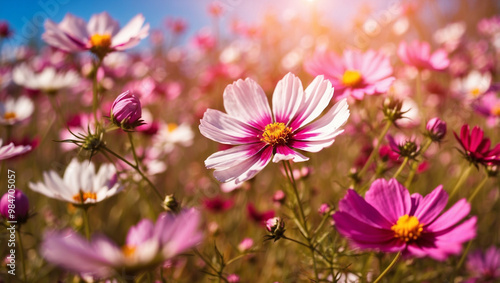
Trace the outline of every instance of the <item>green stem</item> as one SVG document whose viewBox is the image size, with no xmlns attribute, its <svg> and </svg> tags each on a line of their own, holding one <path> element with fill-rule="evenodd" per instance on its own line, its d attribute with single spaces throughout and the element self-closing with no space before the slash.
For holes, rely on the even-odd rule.
<svg viewBox="0 0 500 283">
<path fill-rule="evenodd" d="M 465 171 L 463 171 L 460 177 L 455 186 L 452 190 L 449 197 L 450 199 L 456 194 L 458 190 L 461 186 L 466 180 L 470 173 L 472 169 L 472 167 L 470 164 Z"/>
<path fill-rule="evenodd" d="M 456 274 L 456 272 L 458 272 L 462 266 L 465 261 L 465 260 L 470 249 L 472 244 L 472 241 L 469 241 L 455 269 L 455 272 L 453 274 L 453 278 Z M 454 282 L 454 281 L 455 280 L 451 281 Z"/>
<path fill-rule="evenodd" d="M 405 157 L 402 163 L 398 169 L 395 173 L 392 178 L 397 179 L 397 178 L 404 168 L 408 162 L 409 158 L 407 157 Z"/>
<path fill-rule="evenodd" d="M 90 241 L 90 229 L 88 213 L 88 207 L 83 206 L 82 208 L 83 214 L 83 220 L 85 235 L 88 241 L 89 239 Z"/>
<path fill-rule="evenodd" d="M 365 174 L 369 167 L 372 163 L 373 162 L 376 155 L 377 154 L 381 144 L 389 129 L 392 124 L 392 122 L 388 121 L 387 122 L 384 128 L 380 134 L 377 139 L 377 143 L 375 147 L 370 154 L 368 158 L 368 159 L 363 167 L 356 176 L 361 179 L 364 174 Z"/>
<path fill-rule="evenodd" d="M 102 63 L 102 58 L 98 58 L 96 62 L 94 63 L 93 78 L 93 112 L 96 128 L 95 128 L 97 133 L 98 125 L 99 125 L 98 120 L 97 112 L 98 108 L 98 84 L 97 79 L 98 71 Z"/>
<path fill-rule="evenodd" d="M 373 282 L 374 283 L 378 283 L 394 266 L 397 262 L 401 256 L 401 252 L 398 252 L 394 259 L 392 261 L 387 267 Z"/>
<path fill-rule="evenodd" d="M 20 260 L 22 265 L 23 281 L 27 282 L 26 271 L 24 256 L 24 250 L 21 235 L 20 231 L 21 227 L 20 225 L 18 230 L 17 228 L 16 231 L 16 235 L 18 242 L 19 248 Z"/>
<path fill-rule="evenodd" d="M 411 167 L 410 172 L 406 181 L 405 182 L 405 187 L 409 189 L 418 168 L 418 166 L 420 162 L 414 162 Z M 420 156 L 423 157 L 423 155 L 427 150 L 432 143 L 432 140 L 429 138 L 427 138 L 425 143 L 422 147 L 419 153 Z"/>
<path fill-rule="evenodd" d="M 469 197 L 468 202 L 471 203 L 478 193 L 482 188 L 485 184 L 489 178 L 489 177 L 487 174 L 484 179 L 477 185 L 473 192 L 471 196 Z"/>
<path fill-rule="evenodd" d="M 131 132 L 127 132 L 127 133 L 129 140 L 131 148 L 131 152 L 132 151 L 135 163 L 135 166 L 139 167 L 139 162 L 135 149 L 133 141 L 132 133 Z"/>
<path fill-rule="evenodd" d="M 161 194 L 157 189 L 153 183 L 146 177 L 139 167 L 131 163 L 127 160 L 116 153 L 107 147 L 105 146 L 101 147 L 106 151 L 110 153 L 117 158 L 124 162 L 131 167 L 138 173 L 140 174 L 142 178 L 146 181 L 156 194 L 159 197 L 160 201 L 163 201 L 162 195 Z"/>
</svg>

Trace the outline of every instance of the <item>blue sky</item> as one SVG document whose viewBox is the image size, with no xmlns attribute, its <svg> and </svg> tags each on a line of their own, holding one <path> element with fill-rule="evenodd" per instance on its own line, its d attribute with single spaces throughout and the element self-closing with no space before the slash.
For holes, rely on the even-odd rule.
<svg viewBox="0 0 500 283">
<path fill-rule="evenodd" d="M 188 35 L 205 26 L 210 25 L 211 20 L 207 13 L 207 6 L 214 0 L 142 0 L 102 1 L 90 0 L 86 1 L 72 0 L 21 0 L 19 1 L 3 1 L 0 5 L 0 20 L 7 20 L 15 32 L 15 36 L 11 43 L 17 44 L 32 39 L 39 39 L 44 30 L 43 22 L 47 17 L 56 22 L 60 22 L 66 13 L 72 13 L 88 21 L 92 14 L 106 11 L 122 25 L 126 24 L 135 14 L 142 13 L 152 28 L 164 28 L 164 20 L 168 17 L 177 17 L 186 19 L 189 23 Z M 227 11 L 223 18 L 222 25 L 229 23 L 231 19 L 237 18 L 247 22 L 254 22 L 259 20 L 265 9 L 272 9 L 276 11 L 292 10 L 300 14 L 307 13 L 310 5 L 309 0 L 217 0 L 225 6 Z M 341 4 L 344 0 L 314 0 L 320 10 L 328 9 L 333 12 L 324 15 L 336 22 L 341 22 L 346 20 L 355 13 L 357 4 L 347 6 Z M 358 4 L 362 2 L 359 0 L 353 0 Z M 337 9 L 342 5 L 343 9 Z M 21 3 L 31 3 L 21 5 Z"/>
</svg>

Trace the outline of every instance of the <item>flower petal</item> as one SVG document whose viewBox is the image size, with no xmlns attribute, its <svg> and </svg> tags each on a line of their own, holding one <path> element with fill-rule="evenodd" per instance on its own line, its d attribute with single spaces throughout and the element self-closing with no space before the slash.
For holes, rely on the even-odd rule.
<svg viewBox="0 0 500 283">
<path fill-rule="evenodd" d="M 418 219 L 421 224 L 427 224 L 432 222 L 442 211 L 445 207 L 447 203 L 448 199 L 448 194 L 443 189 L 441 184 L 429 194 L 424 197 L 419 203 L 414 214 Z"/>
<path fill-rule="evenodd" d="M 289 147 L 285 145 L 277 145 L 275 149 L 275 154 L 273 160 L 274 164 L 284 160 L 291 160 L 294 162 L 303 162 L 309 160 L 309 158 L 295 151 Z"/>
<path fill-rule="evenodd" d="M 299 109 L 304 98 L 304 92 L 302 84 L 299 78 L 292 74 L 293 73 L 288 73 L 283 79 L 279 81 L 274 91 L 272 100 L 274 117 L 274 122 L 284 123 L 287 125 L 295 118 Z"/>
<path fill-rule="evenodd" d="M 229 115 L 217 110 L 207 109 L 202 119 L 201 119 L 199 128 L 202 135 L 210 139 L 220 143 L 236 145 L 241 144 L 260 142 L 259 136 L 260 132 L 247 124 Z"/>
<path fill-rule="evenodd" d="M 395 224 L 400 217 L 410 213 L 411 209 L 412 201 L 407 189 L 394 178 L 388 182 L 384 179 L 378 179 L 373 182 L 365 196 L 365 200 L 377 210 L 389 221 Z"/>
</svg>

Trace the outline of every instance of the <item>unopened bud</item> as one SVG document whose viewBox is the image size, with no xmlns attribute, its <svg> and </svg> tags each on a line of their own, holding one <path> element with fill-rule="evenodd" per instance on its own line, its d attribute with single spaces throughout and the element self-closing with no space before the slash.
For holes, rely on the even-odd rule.
<svg viewBox="0 0 500 283">
<path fill-rule="evenodd" d="M 129 131 L 144 123 L 140 120 L 142 113 L 141 103 L 137 97 L 129 91 L 126 91 L 118 96 L 113 103 L 111 109 L 110 115 L 112 120 L 114 124 L 120 127 L 124 130 Z"/>
<path fill-rule="evenodd" d="M 271 218 L 266 221 L 266 229 L 272 234 L 268 237 L 271 239 L 275 239 L 273 240 L 276 241 L 281 238 L 286 230 L 284 221 L 279 217 L 273 217 L 275 218 Z"/>
<path fill-rule="evenodd" d="M 445 135 L 447 131 L 447 127 L 446 122 L 445 122 L 440 119 L 436 117 L 428 121 L 427 125 L 426 126 L 426 135 L 431 139 L 434 141 L 441 141 Z"/>
<path fill-rule="evenodd" d="M 401 110 L 403 105 L 402 101 L 397 99 L 387 97 L 384 101 L 383 106 L 383 112 L 386 119 L 392 122 L 394 122 L 399 119 L 403 118 L 403 114 L 404 114 L 408 111 L 403 111 Z"/>
<path fill-rule="evenodd" d="M 180 205 L 176 199 L 173 194 L 171 194 L 166 196 L 164 202 L 163 201 L 163 206 L 166 211 L 171 212 L 177 214 L 180 210 Z"/>
</svg>

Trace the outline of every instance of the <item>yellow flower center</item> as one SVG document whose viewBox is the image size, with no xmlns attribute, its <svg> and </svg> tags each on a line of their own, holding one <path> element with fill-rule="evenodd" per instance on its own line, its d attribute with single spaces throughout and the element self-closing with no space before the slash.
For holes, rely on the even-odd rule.
<svg viewBox="0 0 500 283">
<path fill-rule="evenodd" d="M 356 70 L 346 70 L 342 77 L 342 82 L 345 86 L 354 87 L 360 84 L 362 80 L 362 77 L 360 72 Z"/>
<path fill-rule="evenodd" d="M 92 47 L 100 48 L 104 48 L 105 49 L 110 47 L 111 45 L 111 35 L 109 34 L 95 34 L 91 36 L 90 41 Z"/>
<path fill-rule="evenodd" d="M 398 220 L 396 224 L 390 228 L 395 232 L 395 237 L 408 242 L 419 238 L 423 230 L 423 226 L 415 216 L 403 215 Z"/>
<path fill-rule="evenodd" d="M 490 110 L 492 115 L 497 116 L 499 116 L 500 118 L 500 103 L 498 104 L 497 104 L 490 109 L 492 110 Z"/>
<path fill-rule="evenodd" d="M 123 253 L 126 257 L 130 257 L 131 256 L 135 253 L 136 249 L 136 247 L 135 246 L 125 245 L 121 248 L 121 249 Z"/>
<path fill-rule="evenodd" d="M 12 112 L 6 112 L 4 115 L 4 119 L 6 120 L 15 119 L 17 117 L 16 113 Z"/>
<path fill-rule="evenodd" d="M 168 123 L 167 126 L 167 130 L 168 132 L 172 132 L 177 129 L 178 125 L 175 123 Z"/>
<path fill-rule="evenodd" d="M 471 95 L 475 98 L 479 96 L 481 93 L 481 92 L 479 88 L 475 88 L 470 91 Z"/>
<path fill-rule="evenodd" d="M 75 202 L 83 203 L 88 199 L 98 200 L 97 199 L 96 193 L 90 192 L 81 192 L 73 196 L 73 200 L 77 201 Z"/>
<path fill-rule="evenodd" d="M 283 123 L 271 123 L 266 126 L 260 140 L 267 143 L 268 144 L 274 146 L 278 144 L 282 145 L 286 144 L 292 133 L 292 129 L 289 127 L 285 127 L 287 126 Z"/>
</svg>

